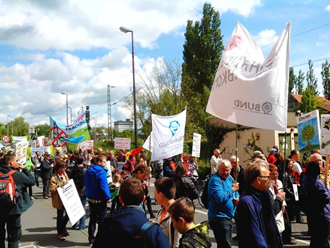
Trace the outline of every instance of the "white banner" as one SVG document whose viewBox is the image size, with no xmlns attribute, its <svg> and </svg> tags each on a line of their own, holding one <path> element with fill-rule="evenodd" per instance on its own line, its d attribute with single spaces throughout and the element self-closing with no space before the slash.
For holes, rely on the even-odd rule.
<svg viewBox="0 0 330 248">
<path fill-rule="evenodd" d="M 228 43 L 219 65 L 211 91 L 206 110 L 209 113 L 221 119 L 242 125 L 272 130 L 276 130 L 285 131 L 287 126 L 287 112 L 288 92 L 289 70 L 289 52 L 290 30 L 290 21 L 287 25 L 266 59 L 265 60 L 262 52 L 248 31 L 238 22 Z"/>
<path fill-rule="evenodd" d="M 70 179 L 68 183 L 62 187 L 59 187 L 57 190 L 61 199 L 62 202 L 69 217 L 70 221 L 72 225 L 76 223 L 85 213 L 85 211 L 82 205 L 81 201 L 74 183 L 72 179 Z"/>
<path fill-rule="evenodd" d="M 43 155 L 46 149 L 48 153 L 51 154 L 51 151 L 50 146 L 46 146 L 48 147 L 41 147 L 35 148 L 31 148 L 30 153 L 31 151 L 31 158 L 35 157 L 35 154 L 38 150 L 41 154 L 42 155 Z"/>
<path fill-rule="evenodd" d="M 28 143 L 26 139 L 19 142 L 18 142 L 14 145 L 15 149 L 16 160 L 20 163 L 23 164 L 26 162 L 27 158 L 26 159 L 27 153 L 27 151 Z"/>
<path fill-rule="evenodd" d="M 94 145 L 94 140 L 87 140 L 79 144 L 79 148 L 86 151 L 87 150 L 92 150 L 92 149 Z"/>
<path fill-rule="evenodd" d="M 201 143 L 201 134 L 193 133 L 193 139 L 192 152 L 192 156 L 195 157 L 200 157 Z"/>
<path fill-rule="evenodd" d="M 152 131 L 151 133 L 147 138 L 142 147 L 147 150 L 150 151 L 152 151 L 152 141 L 150 137 L 151 135 L 152 137 Z"/>
<path fill-rule="evenodd" d="M 152 114 L 152 135 L 151 137 L 153 146 L 152 147 L 152 154 L 151 161 L 156 161 L 174 156 L 183 153 L 183 144 L 185 131 L 186 117 L 186 110 L 185 110 L 179 114 L 171 116 L 161 116 Z"/>
<path fill-rule="evenodd" d="M 328 155 L 330 155 L 330 114 L 322 114 L 321 117 L 321 124 L 320 128 L 321 132 L 321 148 L 320 150 L 321 154 Z"/>
<path fill-rule="evenodd" d="M 130 138 L 115 138 L 115 149 L 119 149 L 130 150 Z"/>
<path fill-rule="evenodd" d="M 297 121 L 298 139 L 299 149 L 300 153 L 315 149 L 320 149 L 320 143 L 321 145 L 320 136 L 320 130 L 319 125 L 320 127 L 319 118 L 319 110 L 315 110 L 297 117 Z"/>
</svg>

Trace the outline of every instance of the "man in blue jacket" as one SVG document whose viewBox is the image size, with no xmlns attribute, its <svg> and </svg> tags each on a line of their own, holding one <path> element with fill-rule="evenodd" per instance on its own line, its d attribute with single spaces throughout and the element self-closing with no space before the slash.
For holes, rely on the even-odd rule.
<svg viewBox="0 0 330 248">
<path fill-rule="evenodd" d="M 210 226 L 214 233 L 217 243 L 218 247 L 224 248 L 230 248 L 232 239 L 232 225 L 233 227 L 232 219 L 235 213 L 236 207 L 238 203 L 239 199 L 239 192 L 238 194 L 239 187 L 237 182 L 235 182 L 233 178 L 230 174 L 232 166 L 229 160 L 221 160 L 217 170 L 214 175 L 210 179 L 208 187 L 209 205 L 208 217 Z"/>
<path fill-rule="evenodd" d="M 103 221 L 106 217 L 107 213 L 107 203 L 111 203 L 111 199 L 109 187 L 107 180 L 107 176 L 105 168 L 107 159 L 105 155 L 100 155 L 95 158 L 95 164 L 87 169 L 84 182 L 85 186 L 85 193 L 87 200 L 89 203 L 90 214 L 90 218 L 88 230 L 88 234 L 89 246 L 92 246 L 95 239 L 95 236 L 96 222 L 98 222 L 99 227 L 101 226 Z M 100 228 L 97 229 L 100 230 Z"/>
<path fill-rule="evenodd" d="M 100 230 L 97 235 L 92 248 L 116 247 L 127 248 L 138 248 L 142 247 L 149 248 L 170 248 L 169 242 L 159 225 L 155 223 L 151 224 L 146 217 L 144 211 L 140 206 L 145 199 L 144 191 L 141 180 L 134 178 L 129 178 L 124 180 L 120 187 L 119 199 L 123 207 L 118 210 L 112 211 L 110 217 L 106 218 Z"/>
<path fill-rule="evenodd" d="M 283 246 L 281 238 L 277 226 L 271 199 L 269 195 L 270 177 L 267 162 L 257 159 L 245 169 L 244 177 L 246 182 L 246 189 L 239 201 L 238 208 L 239 221 L 237 226 L 239 234 L 238 239 L 240 248 L 248 248 L 252 247 L 257 248 L 282 248 Z"/>
<path fill-rule="evenodd" d="M 18 195 L 16 202 L 13 206 L 0 206 L 0 247 L 5 247 L 5 225 L 7 222 L 8 243 L 8 247 L 14 248 L 18 248 L 20 239 L 22 234 L 21 229 L 21 214 L 31 207 L 33 203 L 27 191 L 27 188 L 32 186 L 35 184 L 34 177 L 30 174 L 25 166 L 21 164 L 17 163 L 16 156 L 7 154 L 1 161 L 0 172 L 7 174 L 11 171 L 15 171 L 12 177 L 15 182 L 15 184 Z"/>
</svg>

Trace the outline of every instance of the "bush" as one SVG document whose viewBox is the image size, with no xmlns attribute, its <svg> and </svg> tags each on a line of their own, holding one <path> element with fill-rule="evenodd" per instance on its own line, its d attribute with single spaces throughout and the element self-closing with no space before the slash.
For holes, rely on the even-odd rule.
<svg viewBox="0 0 330 248">
<path fill-rule="evenodd" d="M 198 171 L 199 179 L 200 181 L 205 179 L 208 174 L 210 174 L 210 166 L 209 161 L 201 160 L 200 160 L 196 163 L 198 163 Z"/>
</svg>

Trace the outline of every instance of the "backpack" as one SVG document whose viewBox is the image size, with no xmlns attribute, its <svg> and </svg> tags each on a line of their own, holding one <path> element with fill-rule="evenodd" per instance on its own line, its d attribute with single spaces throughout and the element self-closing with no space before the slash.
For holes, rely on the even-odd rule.
<svg viewBox="0 0 330 248">
<path fill-rule="evenodd" d="M 210 179 L 213 176 L 208 176 L 204 181 L 204 185 L 201 197 L 201 201 L 205 209 L 208 209 L 209 205 L 209 199 L 210 201 L 208 193 L 208 187 Z"/>
<path fill-rule="evenodd" d="M 151 228 L 155 225 L 160 225 L 157 223 L 149 220 L 141 226 L 137 234 L 134 238 L 135 240 L 134 239 L 135 246 L 133 247 L 138 247 L 145 248 L 147 247 L 147 243 L 146 240 L 147 234 Z"/>
<path fill-rule="evenodd" d="M 11 172 L 5 173 L 0 172 L 0 206 L 12 206 L 16 204 L 16 202 L 18 194 L 16 190 L 16 187 L 15 182 L 12 176 L 16 171 L 14 170 L 9 171 Z"/>
</svg>

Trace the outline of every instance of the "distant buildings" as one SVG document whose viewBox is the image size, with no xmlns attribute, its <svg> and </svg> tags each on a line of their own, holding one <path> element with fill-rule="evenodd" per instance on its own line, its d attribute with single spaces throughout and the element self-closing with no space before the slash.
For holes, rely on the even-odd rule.
<svg viewBox="0 0 330 248">
<path fill-rule="evenodd" d="M 123 132 L 125 130 L 132 130 L 133 126 L 133 121 L 129 120 L 131 119 L 126 119 L 125 121 L 119 120 L 120 121 L 115 121 L 114 124 L 114 129 L 118 131 L 119 132 Z"/>
</svg>

